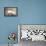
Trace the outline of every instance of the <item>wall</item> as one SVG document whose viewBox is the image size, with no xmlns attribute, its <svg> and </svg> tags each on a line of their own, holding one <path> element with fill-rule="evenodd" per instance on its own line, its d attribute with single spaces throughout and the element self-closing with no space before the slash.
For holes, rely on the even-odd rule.
<svg viewBox="0 0 46 46">
<path fill-rule="evenodd" d="M 17 28 L 17 24 L 46 24 L 46 0 L 0 0 L 0 44 L 7 44 L 8 42 L 7 35 L 8 37 L 9 32 L 18 32 Z M 18 17 L 5 17 L 4 14 L 4 10 L 3 12 L 5 6 L 6 7 L 10 7 L 8 6 L 18 7 Z M 17 40 L 16 41 L 17 43 Z"/>
<path fill-rule="evenodd" d="M 21 16 L 21 22 L 22 24 L 26 24 L 27 23 L 27 24 L 46 24 L 46 0 L 32 0 L 30 1 L 30 0 L 26 1 L 27 2 L 22 4 L 22 16 Z M 24 4 L 24 7 L 23 7 Z M 25 1 L 24 1 L 25 2 Z"/>
</svg>

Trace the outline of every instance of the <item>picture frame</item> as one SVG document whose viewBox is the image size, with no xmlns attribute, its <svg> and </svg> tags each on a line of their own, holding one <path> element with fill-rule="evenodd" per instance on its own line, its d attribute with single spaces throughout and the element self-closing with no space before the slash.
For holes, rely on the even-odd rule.
<svg viewBox="0 0 46 46">
<path fill-rule="evenodd" d="M 14 16 L 18 16 L 18 7 L 4 7 L 4 16 L 11 16 L 9 17 Z"/>
<path fill-rule="evenodd" d="M 26 40 L 27 41 L 27 40 L 31 40 L 31 41 L 46 41 L 46 24 L 20 24 L 18 25 L 18 38 L 20 39 L 18 40 L 19 42 L 23 40 Z M 24 33 L 25 33 L 25 30 L 27 32 L 26 35 Z M 25 38 L 25 36 L 28 36 Z M 28 30 L 28 33 L 27 30 Z M 24 32 L 22 33 L 22 32 Z M 32 33 L 33 32 L 33 33 Z M 24 34 L 24 35 L 23 34 Z M 39 36 L 38 35 L 39 35 Z"/>
</svg>

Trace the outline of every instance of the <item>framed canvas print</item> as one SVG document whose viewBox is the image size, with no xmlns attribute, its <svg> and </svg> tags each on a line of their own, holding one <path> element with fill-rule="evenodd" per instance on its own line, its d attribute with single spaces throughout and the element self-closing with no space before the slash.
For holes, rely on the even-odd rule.
<svg viewBox="0 0 46 46">
<path fill-rule="evenodd" d="M 18 16 L 18 8 L 16 7 L 4 7 L 4 16 Z"/>
<path fill-rule="evenodd" d="M 32 24 L 21 24 L 19 25 L 18 26 L 18 31 L 20 32 L 17 32 L 21 34 L 19 35 L 18 36 L 20 40 L 21 42 L 21 40 L 25 40 L 38 41 L 46 41 L 46 25 L 44 24 L 39 25 L 41 24 L 34 24 L 36 25 Z M 20 36 L 21 37 L 19 37 L 19 36 Z"/>
</svg>

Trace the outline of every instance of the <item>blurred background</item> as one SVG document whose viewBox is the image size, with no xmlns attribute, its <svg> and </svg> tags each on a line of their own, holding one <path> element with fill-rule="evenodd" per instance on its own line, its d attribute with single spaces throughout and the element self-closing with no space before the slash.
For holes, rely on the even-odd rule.
<svg viewBox="0 0 46 46">
<path fill-rule="evenodd" d="M 7 38 L 9 33 L 12 32 L 16 32 L 16 33 L 18 37 L 18 30 L 17 25 L 20 24 L 46 24 L 46 0 L 0 0 L 0 44 L 7 44 L 8 43 L 8 39 Z M 16 17 L 5 17 L 4 14 L 4 7 L 18 7 L 18 16 Z M 16 43 L 18 43 L 18 38 L 17 36 Z M 39 46 L 37 45 L 36 45 L 34 42 L 35 45 L 33 46 Z M 43 42 L 43 44 L 44 44 L 44 43 Z M 42 45 L 41 44 L 41 46 L 42 46 Z"/>
</svg>

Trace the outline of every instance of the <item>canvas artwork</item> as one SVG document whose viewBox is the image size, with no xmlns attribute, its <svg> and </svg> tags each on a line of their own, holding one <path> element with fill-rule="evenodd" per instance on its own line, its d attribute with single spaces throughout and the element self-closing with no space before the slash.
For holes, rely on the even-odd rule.
<svg viewBox="0 0 46 46">
<path fill-rule="evenodd" d="M 46 25 L 28 25 L 24 24 L 26 25 L 19 25 L 20 31 L 19 29 L 20 33 L 20 40 L 25 40 L 38 41 L 46 41 Z"/>
<path fill-rule="evenodd" d="M 4 16 L 18 16 L 18 8 L 16 7 L 5 7 L 4 10 Z"/>
</svg>

